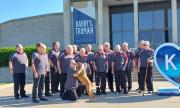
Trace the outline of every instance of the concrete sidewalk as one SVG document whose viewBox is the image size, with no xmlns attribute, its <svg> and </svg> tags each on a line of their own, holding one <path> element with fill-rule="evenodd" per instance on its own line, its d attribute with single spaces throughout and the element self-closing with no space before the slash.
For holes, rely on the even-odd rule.
<svg viewBox="0 0 180 108">
<path fill-rule="evenodd" d="M 96 100 L 90 103 L 88 102 L 89 100 L 87 96 L 82 96 L 81 99 L 76 102 L 64 101 L 59 97 L 59 94 L 56 94 L 56 95 L 52 97 L 48 97 L 49 101 L 47 102 L 42 102 L 38 104 L 36 104 L 32 103 L 31 98 L 32 97 L 28 98 L 19 100 L 15 100 L 13 96 L 13 88 L 14 87 L 10 86 L 3 87 L 1 85 L 0 90 L 0 107 L 8 107 L 6 108 L 13 107 L 25 107 L 32 108 L 30 107 L 37 108 L 46 108 L 44 107 L 50 108 L 54 108 L 58 107 L 65 108 L 169 108 L 171 107 L 176 108 L 180 108 L 180 97 L 176 96 L 170 97 L 172 96 L 163 96 L 151 95 L 147 94 L 144 96 L 142 96 L 142 94 L 137 93 L 133 91 L 130 94 L 126 95 L 119 94 L 117 95 L 112 93 L 108 93 L 107 95 L 96 96 Z M 165 82 L 154 82 L 154 87 L 156 92 L 158 87 L 174 87 L 173 85 L 168 82 L 164 81 Z M 32 84 L 28 84 L 26 87 L 27 93 L 28 94 L 31 96 L 32 86 Z M 137 82 L 134 82 L 133 85 L 133 89 L 134 91 L 137 87 Z"/>
</svg>

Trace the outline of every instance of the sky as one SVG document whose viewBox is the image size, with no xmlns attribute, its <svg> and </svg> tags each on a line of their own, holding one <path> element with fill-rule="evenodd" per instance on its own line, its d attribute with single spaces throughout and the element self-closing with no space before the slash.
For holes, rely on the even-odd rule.
<svg viewBox="0 0 180 108">
<path fill-rule="evenodd" d="M 0 23 L 10 20 L 20 18 L 26 17 L 39 15 L 51 13 L 63 12 L 63 0 L 0 0 Z"/>
</svg>

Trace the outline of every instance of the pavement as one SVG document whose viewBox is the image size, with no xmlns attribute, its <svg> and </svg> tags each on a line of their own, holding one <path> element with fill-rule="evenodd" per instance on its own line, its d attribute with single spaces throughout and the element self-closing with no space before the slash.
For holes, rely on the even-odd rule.
<svg viewBox="0 0 180 108">
<path fill-rule="evenodd" d="M 31 96 L 32 88 L 32 84 L 28 84 L 27 83 L 26 88 L 27 94 L 31 97 L 23 99 L 19 100 L 15 100 L 13 96 L 13 84 L 3 85 L 0 86 L 0 108 L 12 108 L 16 107 L 29 108 L 46 108 L 44 107 L 51 108 L 58 108 L 56 107 L 65 108 L 171 108 L 169 107 L 176 108 L 180 108 L 180 96 L 158 96 L 155 94 L 145 94 L 145 96 L 134 91 L 137 87 L 137 82 L 133 82 L 133 87 L 132 92 L 127 95 L 110 93 L 110 92 L 106 95 L 104 95 L 96 96 L 96 100 L 91 102 L 89 102 L 89 98 L 87 96 L 83 95 L 78 101 L 74 102 L 61 100 L 61 99 L 58 94 L 56 94 L 52 97 L 48 97 L 49 100 L 46 102 L 41 102 L 37 104 L 32 103 Z M 154 82 L 154 87 L 156 93 L 159 87 L 173 87 L 175 86 L 166 81 L 163 81 L 159 82 Z"/>
</svg>

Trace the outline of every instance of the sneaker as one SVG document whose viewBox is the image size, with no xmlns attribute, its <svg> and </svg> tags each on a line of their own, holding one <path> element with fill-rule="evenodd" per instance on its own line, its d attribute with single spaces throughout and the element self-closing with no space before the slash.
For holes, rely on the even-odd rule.
<svg viewBox="0 0 180 108">
<path fill-rule="evenodd" d="M 102 93 L 102 94 L 106 95 L 108 93 L 104 91 L 100 93 Z"/>
<path fill-rule="evenodd" d="M 148 94 L 152 94 L 154 92 L 152 91 L 148 91 Z"/>
<path fill-rule="evenodd" d="M 39 99 L 33 99 L 32 102 L 35 103 L 39 103 L 40 102 Z"/>
<path fill-rule="evenodd" d="M 20 96 L 16 96 L 15 98 L 16 100 L 20 100 L 22 98 Z"/>
<path fill-rule="evenodd" d="M 21 95 L 21 98 L 29 98 L 29 96 L 27 95 Z"/>
<path fill-rule="evenodd" d="M 96 95 L 101 95 L 101 93 L 100 92 L 96 92 Z"/>
<path fill-rule="evenodd" d="M 116 91 L 115 94 L 120 94 L 120 92 Z"/>
<path fill-rule="evenodd" d="M 48 99 L 43 97 L 42 98 L 41 96 L 40 101 L 48 101 Z"/>
<path fill-rule="evenodd" d="M 144 92 L 140 90 L 139 93 L 143 93 Z"/>
</svg>

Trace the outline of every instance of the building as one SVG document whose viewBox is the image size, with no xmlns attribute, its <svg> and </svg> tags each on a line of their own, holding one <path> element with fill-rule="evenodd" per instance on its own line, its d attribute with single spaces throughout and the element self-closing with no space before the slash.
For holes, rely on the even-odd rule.
<svg viewBox="0 0 180 108">
<path fill-rule="evenodd" d="M 163 43 L 167 42 L 171 42 L 175 43 L 180 44 L 180 0 L 91 0 L 95 2 L 96 26 L 96 42 L 95 46 L 107 41 L 111 43 L 111 46 L 124 42 L 128 42 L 130 47 L 137 47 L 138 41 L 141 40 L 149 40 L 154 48 Z M 17 19 L 8 21 L 0 24 L 0 47 L 15 46 L 17 43 L 21 43 L 25 45 L 35 45 L 33 44 L 40 41 L 45 43 L 50 47 L 53 41 L 60 41 L 62 46 L 64 47 L 69 44 L 73 44 L 73 23 L 72 18 L 73 12 L 72 7 L 74 2 L 78 3 L 89 0 L 64 0 L 64 13 L 56 13 L 50 14 L 31 17 Z"/>
<path fill-rule="evenodd" d="M 171 42 L 179 44 L 180 42 L 180 0 L 95 0 L 95 8 L 97 24 L 97 44 L 101 44 L 106 41 L 110 42 L 112 46 L 119 44 L 125 41 L 129 43 L 130 47 L 136 47 L 138 43 L 139 40 L 147 40 L 151 42 L 152 43 L 152 47 L 156 47 L 161 44 L 167 42 Z M 79 2 L 88 1 L 86 0 L 64 0 L 64 28 L 70 28 L 68 29 L 64 29 L 64 36 L 65 34 L 64 40 L 70 40 L 65 42 L 65 44 L 71 43 L 72 37 L 72 28 L 71 30 L 72 25 L 71 14 L 72 16 L 71 7 L 72 2 Z"/>
</svg>

